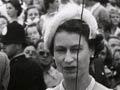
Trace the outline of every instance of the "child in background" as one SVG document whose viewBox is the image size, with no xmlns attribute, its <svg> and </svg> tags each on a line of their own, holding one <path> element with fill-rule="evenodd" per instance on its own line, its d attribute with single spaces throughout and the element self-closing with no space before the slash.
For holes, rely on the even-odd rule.
<svg viewBox="0 0 120 90">
<path fill-rule="evenodd" d="M 33 6 L 29 6 L 26 10 L 25 12 L 25 16 L 24 21 L 26 25 L 29 25 L 35 23 L 37 24 L 38 22 L 39 24 L 41 13 L 37 7 Z"/>
<path fill-rule="evenodd" d="M 40 25 L 34 24 L 30 24 L 32 25 L 28 25 L 26 28 L 26 32 L 28 44 L 29 44 L 29 43 L 34 45 L 41 39 L 42 33 L 41 35 L 41 30 L 39 26 Z"/>
</svg>

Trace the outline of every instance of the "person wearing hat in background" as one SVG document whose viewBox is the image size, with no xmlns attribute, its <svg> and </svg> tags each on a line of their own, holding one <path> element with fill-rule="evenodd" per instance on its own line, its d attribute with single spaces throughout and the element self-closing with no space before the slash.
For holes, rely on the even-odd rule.
<svg viewBox="0 0 120 90">
<path fill-rule="evenodd" d="M 89 74 L 89 69 L 90 57 L 93 55 L 94 51 L 94 44 L 97 43 L 93 41 L 96 39 L 98 31 L 97 30 L 97 24 L 95 19 L 88 10 L 84 9 L 76 4 L 72 3 L 69 3 L 60 11 L 56 14 L 46 27 L 46 31 L 44 39 L 45 43 L 45 47 L 49 49 L 53 56 L 54 56 L 57 67 L 59 71 L 63 74 L 63 78 L 64 78 L 60 84 L 54 88 L 49 88 L 46 90 L 111 90 L 96 82 L 95 79 L 91 76 Z M 99 40 L 99 42 L 98 45 L 100 42 Z M 82 12 L 83 10 L 83 14 Z"/>
<path fill-rule="evenodd" d="M 44 82 L 43 75 L 43 73 L 41 69 L 38 65 L 38 64 L 31 60 L 27 59 L 23 53 L 23 52 L 25 45 L 24 46 L 25 40 L 25 32 L 22 26 L 16 22 L 15 22 L 8 24 L 6 32 L 2 37 L 1 41 L 3 44 L 3 51 L 7 54 L 10 59 L 10 81 L 8 86 L 8 90 L 45 90 L 46 86 Z"/>
</svg>

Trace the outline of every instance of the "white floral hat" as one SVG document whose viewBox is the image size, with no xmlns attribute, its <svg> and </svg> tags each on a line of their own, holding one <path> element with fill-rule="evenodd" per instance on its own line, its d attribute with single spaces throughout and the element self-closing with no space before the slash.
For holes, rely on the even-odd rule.
<svg viewBox="0 0 120 90">
<path fill-rule="evenodd" d="M 97 22 L 93 15 L 87 10 L 85 9 L 83 10 L 82 6 L 80 6 L 74 3 L 70 2 L 71 3 L 68 3 L 61 9 L 57 12 L 51 20 L 51 21 L 48 22 L 45 26 L 46 27 L 42 27 L 45 29 L 45 33 L 44 38 L 45 47 L 49 49 L 53 38 L 56 32 L 58 27 L 65 22 L 72 19 L 82 19 L 82 21 L 84 21 L 87 25 L 88 23 L 89 29 L 90 27 L 90 32 L 89 39 L 91 39 L 95 38 L 95 37 L 98 32 L 97 28 L 98 30 L 98 27 Z M 83 11 L 83 15 L 81 15 L 82 13 L 82 9 Z"/>
</svg>

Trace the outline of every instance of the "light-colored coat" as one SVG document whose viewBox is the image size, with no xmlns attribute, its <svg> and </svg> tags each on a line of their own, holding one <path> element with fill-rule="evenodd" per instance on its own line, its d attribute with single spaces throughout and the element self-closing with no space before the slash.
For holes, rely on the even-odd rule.
<svg viewBox="0 0 120 90">
<path fill-rule="evenodd" d="M 106 87 L 97 82 L 96 83 L 93 77 L 92 80 L 90 84 L 90 86 L 85 90 L 111 90 L 113 89 L 109 89 Z M 49 88 L 46 90 L 65 90 L 63 86 L 62 81 L 59 85 L 54 88 Z"/>
<path fill-rule="evenodd" d="M 9 60 L 6 54 L 1 52 L 0 53 L 0 90 L 7 90 L 8 85 L 10 76 L 10 69 Z"/>
</svg>

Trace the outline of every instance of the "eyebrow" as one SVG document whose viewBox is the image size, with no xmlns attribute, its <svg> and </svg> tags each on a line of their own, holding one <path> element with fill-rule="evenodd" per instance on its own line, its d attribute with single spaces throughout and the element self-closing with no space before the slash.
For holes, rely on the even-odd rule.
<svg viewBox="0 0 120 90">
<path fill-rule="evenodd" d="M 82 45 L 79 46 L 79 44 L 77 44 L 70 47 L 71 48 L 77 48 L 75 47 L 79 48 L 80 46 L 80 48 L 84 46 Z M 54 48 L 66 48 L 63 46 L 59 45 Z"/>
<path fill-rule="evenodd" d="M 60 48 L 66 48 L 63 46 L 58 45 L 60 46 L 55 46 L 55 49 Z"/>
<path fill-rule="evenodd" d="M 70 47 L 73 48 L 77 48 L 75 47 L 80 48 L 84 46 L 80 44 L 81 45 L 77 44 Z"/>
</svg>

